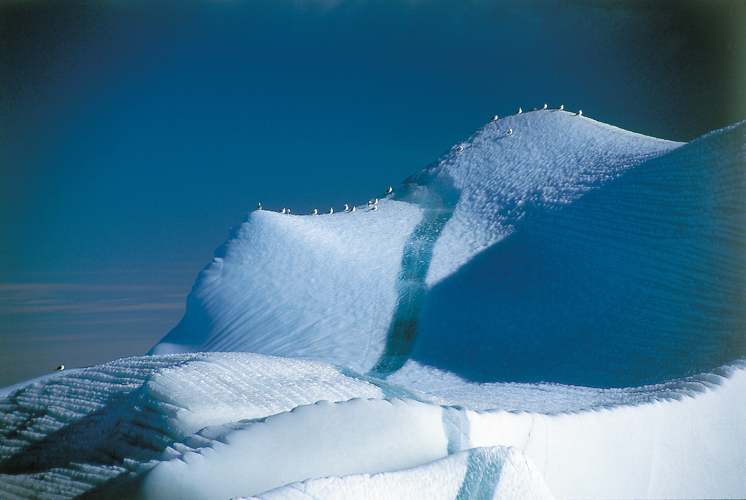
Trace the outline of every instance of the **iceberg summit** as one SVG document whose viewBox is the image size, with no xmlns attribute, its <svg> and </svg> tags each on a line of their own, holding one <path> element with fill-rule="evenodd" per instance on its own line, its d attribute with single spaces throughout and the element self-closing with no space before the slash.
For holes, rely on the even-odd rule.
<svg viewBox="0 0 746 500">
<path fill-rule="evenodd" d="M 746 121 L 714 132 L 686 144 L 646 137 L 559 109 L 544 109 L 494 120 L 401 184 L 352 209 L 321 215 L 294 215 L 259 209 L 249 214 L 195 280 L 182 321 L 144 356 L 56 374 L 0 395 L 0 498 L 295 499 L 721 498 L 746 498 L 746 169 Z"/>
</svg>

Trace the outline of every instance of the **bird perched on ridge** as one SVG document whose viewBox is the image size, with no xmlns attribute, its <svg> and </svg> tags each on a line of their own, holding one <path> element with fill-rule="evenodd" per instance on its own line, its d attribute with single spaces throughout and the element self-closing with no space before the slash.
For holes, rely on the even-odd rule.
<svg viewBox="0 0 746 500">
<path fill-rule="evenodd" d="M 507 136 L 512 135 L 513 131 L 512 127 L 511 129 L 509 129 L 506 133 Z"/>
<path fill-rule="evenodd" d="M 262 206 L 261 202 L 259 202 L 258 205 L 257 210 L 261 210 L 263 209 Z"/>
<path fill-rule="evenodd" d="M 497 121 L 499 117 L 497 116 L 499 115 L 494 115 L 491 120 L 492 121 Z"/>
<path fill-rule="evenodd" d="M 350 210 L 348 204 L 344 204 L 343 212 L 344 211 L 346 212 Z"/>
<path fill-rule="evenodd" d="M 546 110 L 548 106 L 546 103 L 545 103 L 541 109 L 544 110 Z"/>
<path fill-rule="evenodd" d="M 379 200 L 377 199 L 379 198 L 376 198 L 373 200 L 368 201 L 368 205 L 370 206 L 377 205 Z"/>
<path fill-rule="evenodd" d="M 318 213 L 318 211 L 315 207 L 312 212 L 311 211 L 310 215 L 317 215 Z"/>
<path fill-rule="evenodd" d="M 519 107 L 518 112 L 517 110 L 517 114 L 521 114 L 522 112 L 522 108 Z"/>
<path fill-rule="evenodd" d="M 393 189 L 390 185 L 386 191 L 386 194 L 388 194 L 392 193 Z"/>
<path fill-rule="evenodd" d="M 564 109 L 564 105 L 560 105 L 557 109 L 559 110 L 563 110 Z"/>
<path fill-rule="evenodd" d="M 330 207 L 329 212 L 328 210 L 327 214 L 333 214 L 334 210 L 333 212 L 333 207 Z"/>
<path fill-rule="evenodd" d="M 582 110 L 580 110 L 577 112 L 577 116 L 582 116 Z"/>
<path fill-rule="evenodd" d="M 63 364 L 57 367 L 55 371 L 63 371 L 65 369 L 65 365 Z"/>
</svg>

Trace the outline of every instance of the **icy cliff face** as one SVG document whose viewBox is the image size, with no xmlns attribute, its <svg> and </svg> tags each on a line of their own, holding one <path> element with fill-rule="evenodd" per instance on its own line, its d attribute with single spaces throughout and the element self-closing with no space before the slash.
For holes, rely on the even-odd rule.
<svg viewBox="0 0 746 500">
<path fill-rule="evenodd" d="M 493 121 L 380 200 L 375 211 L 364 205 L 354 212 L 315 216 L 297 216 L 258 211 L 249 215 L 213 262 L 201 273 L 189 297 L 184 319 L 151 353 L 234 350 L 313 359 L 349 366 L 360 372 L 389 376 L 410 361 L 445 370 L 475 382 L 555 382 L 598 387 L 620 387 L 654 383 L 709 370 L 746 354 L 746 316 L 740 312 L 746 299 L 744 177 L 743 170 L 744 124 L 712 134 L 686 146 L 638 135 L 560 110 L 542 110 Z"/>
<path fill-rule="evenodd" d="M 145 356 L 57 374 L 18 389 L 7 389 L 0 401 L 0 498 L 256 498 L 262 500 L 356 498 L 634 498 L 744 498 L 746 457 L 746 314 L 746 122 L 710 134 L 685 145 L 644 137 L 561 111 L 537 111 L 494 121 L 372 205 L 333 215 L 299 216 L 260 211 L 250 214 L 196 280 L 183 321 Z"/>
</svg>

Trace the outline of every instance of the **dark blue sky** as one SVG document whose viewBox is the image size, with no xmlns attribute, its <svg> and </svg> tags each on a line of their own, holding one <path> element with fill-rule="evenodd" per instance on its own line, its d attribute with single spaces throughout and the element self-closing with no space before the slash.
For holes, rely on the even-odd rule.
<svg viewBox="0 0 746 500">
<path fill-rule="evenodd" d="M 94 2 L 0 0 L 0 367 L 0 386 L 44 372 L 60 363 L 89 364 L 146 352 L 183 314 L 184 298 L 197 274 L 234 226 L 261 201 L 267 209 L 289 207 L 298 213 L 363 202 L 427 165 L 453 144 L 468 137 L 494 114 L 504 115 L 545 104 L 583 110 L 589 117 L 648 135 L 685 141 L 746 118 L 746 4 L 740 2 L 428 1 L 375 0 L 361 1 L 127 1 Z"/>
</svg>

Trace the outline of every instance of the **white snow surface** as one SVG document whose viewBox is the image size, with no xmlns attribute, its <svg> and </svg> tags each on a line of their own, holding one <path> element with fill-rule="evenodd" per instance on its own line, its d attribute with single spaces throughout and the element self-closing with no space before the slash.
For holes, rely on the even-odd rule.
<svg viewBox="0 0 746 500">
<path fill-rule="evenodd" d="M 413 500 L 446 500 L 456 498 L 489 498 L 497 500 L 548 500 L 554 498 L 532 461 L 515 448 L 501 447 L 475 448 L 455 453 L 429 463 L 409 469 L 394 472 L 374 474 L 358 474 L 342 477 L 328 477 L 308 480 L 278 488 L 250 498 L 242 497 L 234 500 L 341 500 L 345 499 L 370 500 L 408 499 Z"/>
<path fill-rule="evenodd" d="M 267 211 L 254 211 L 226 244 L 225 257 L 218 257 L 202 271 L 188 299 L 187 312 L 183 320 L 152 352 L 156 354 L 191 351 L 247 351 L 283 356 L 336 361 L 360 371 L 369 370 L 381 355 L 391 313 L 396 305 L 395 283 L 405 240 L 421 217 L 421 208 L 412 204 L 383 199 L 374 213 L 362 206 L 357 212 L 317 216 L 296 216 Z"/>
<path fill-rule="evenodd" d="M 182 322 L 146 355 L 63 372 L 0 391 L 0 499 L 193 498 L 327 499 L 334 498 L 745 498 L 746 490 L 746 276 L 746 122 L 714 132 L 686 145 L 645 137 L 559 110 L 524 113 L 492 122 L 380 200 L 375 211 L 362 204 L 355 212 L 300 216 L 261 211 L 251 213 L 196 280 Z"/>
</svg>

